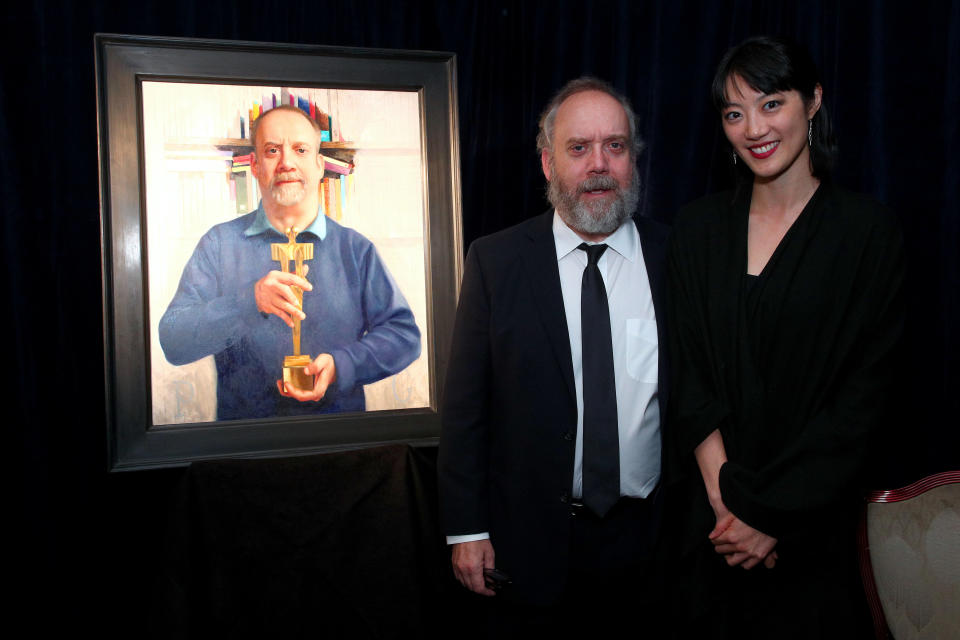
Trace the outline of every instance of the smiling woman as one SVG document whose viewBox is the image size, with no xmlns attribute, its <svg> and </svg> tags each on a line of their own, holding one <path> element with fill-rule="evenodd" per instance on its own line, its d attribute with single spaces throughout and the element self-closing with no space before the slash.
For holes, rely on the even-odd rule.
<svg viewBox="0 0 960 640">
<path fill-rule="evenodd" d="M 676 616 L 684 628 L 678 637 L 857 638 L 868 632 L 865 601 L 856 578 L 855 526 L 868 440 L 881 426 L 892 383 L 892 356 L 901 333 L 903 261 L 901 237 L 896 217 L 880 204 L 840 189 L 830 179 L 833 144 L 819 77 L 809 54 L 792 41 L 755 37 L 726 53 L 713 82 L 713 95 L 740 179 L 737 190 L 704 198 L 681 211 L 674 226 L 668 270 L 672 317 L 673 391 L 672 421 L 690 508 L 682 525 L 685 539 L 679 565 L 689 610 Z"/>
<path fill-rule="evenodd" d="M 726 107 L 722 110 L 724 132 L 734 149 L 734 153 L 745 161 L 756 180 L 803 180 L 811 175 L 808 134 L 812 129 L 812 119 L 821 106 L 822 89 L 819 84 L 815 86 L 813 95 L 808 101 L 796 89 L 775 91 L 769 94 L 752 88 L 742 76 L 732 75 L 727 78 L 725 90 Z"/>
<path fill-rule="evenodd" d="M 828 111 L 822 101 L 822 88 L 818 71 L 811 57 L 795 43 L 784 39 L 756 38 L 747 41 L 729 51 L 721 62 L 714 78 L 711 92 L 713 105 L 722 115 L 725 133 L 735 155 L 747 159 L 738 152 L 737 134 L 754 136 L 766 134 L 765 125 L 775 119 L 778 126 L 786 122 L 782 113 L 785 106 L 790 115 L 799 116 L 795 110 L 802 105 L 803 123 L 794 118 L 793 124 L 802 124 L 804 140 L 809 151 L 809 172 L 818 179 L 829 176 L 837 152 Z M 741 167 L 738 177 L 748 183 L 754 180 L 754 166 Z M 748 114 L 744 110 L 751 106 L 761 111 L 746 122 L 746 133 L 741 129 Z M 775 143 L 777 138 L 754 141 L 760 145 Z"/>
</svg>

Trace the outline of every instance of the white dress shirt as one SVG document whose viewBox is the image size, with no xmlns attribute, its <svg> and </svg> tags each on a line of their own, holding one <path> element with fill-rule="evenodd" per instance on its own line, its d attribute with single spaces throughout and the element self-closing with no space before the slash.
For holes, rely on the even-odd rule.
<svg viewBox="0 0 960 640">
<path fill-rule="evenodd" d="M 608 296 L 616 389 L 620 463 L 620 491 L 622 496 L 646 498 L 659 482 L 661 449 L 658 392 L 658 334 L 652 296 L 638 232 L 633 221 L 629 219 L 602 242 L 608 245 L 598 263 Z M 587 265 L 587 254 L 577 248 L 584 241 L 554 212 L 553 227 L 562 295 L 570 343 L 578 412 L 572 496 L 582 498 L 583 382 L 581 328 L 581 289 L 583 272 Z M 489 538 L 489 532 L 446 537 L 448 545 Z"/>
<path fill-rule="evenodd" d="M 658 341 L 656 319 L 649 282 L 638 232 L 632 220 L 628 220 L 602 242 L 609 245 L 597 264 L 607 291 L 614 359 L 620 458 L 620 490 L 622 496 L 646 498 L 657 485 L 660 475 L 660 415 L 658 397 Z M 553 225 L 562 293 L 568 329 L 576 390 L 578 415 L 572 496 L 582 497 L 582 461 L 583 393 L 581 324 L 581 289 L 583 272 L 587 265 L 587 253 L 576 248 L 584 241 L 554 213 Z"/>
</svg>

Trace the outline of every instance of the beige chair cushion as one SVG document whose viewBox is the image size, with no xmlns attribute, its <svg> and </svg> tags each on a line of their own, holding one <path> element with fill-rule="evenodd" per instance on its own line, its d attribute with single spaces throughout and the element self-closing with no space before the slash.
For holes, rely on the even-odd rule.
<svg viewBox="0 0 960 640">
<path fill-rule="evenodd" d="M 899 502 L 867 504 L 867 531 L 872 565 L 878 593 L 890 631 L 897 640 L 921 639 L 938 640 L 953 638 L 960 639 L 960 484 L 954 483 L 936 487 L 919 496 Z"/>
</svg>

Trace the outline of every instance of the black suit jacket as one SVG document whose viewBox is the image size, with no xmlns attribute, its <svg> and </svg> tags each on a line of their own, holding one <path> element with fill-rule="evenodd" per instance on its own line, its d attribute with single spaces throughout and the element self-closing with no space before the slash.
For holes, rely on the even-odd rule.
<svg viewBox="0 0 960 640">
<path fill-rule="evenodd" d="M 550 212 L 474 242 L 467 256 L 442 407 L 442 431 L 439 456 L 440 501 L 445 535 L 490 532 L 498 567 L 513 577 L 512 596 L 521 601 L 544 604 L 557 600 L 566 578 L 569 543 L 569 503 L 573 477 L 577 412 L 573 371 Z M 664 284 L 667 227 L 651 220 L 636 218 L 658 324 L 661 416 L 666 416 L 666 353 Z"/>
</svg>

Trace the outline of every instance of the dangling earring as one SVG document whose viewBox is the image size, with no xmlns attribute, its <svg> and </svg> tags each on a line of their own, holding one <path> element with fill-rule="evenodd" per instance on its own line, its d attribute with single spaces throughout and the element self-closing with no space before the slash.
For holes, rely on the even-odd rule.
<svg viewBox="0 0 960 640">
<path fill-rule="evenodd" d="M 812 119 L 808 121 L 808 146 L 812 148 Z"/>
<path fill-rule="evenodd" d="M 737 156 L 736 152 L 732 152 L 733 164 L 736 165 L 737 163 Z"/>
</svg>

